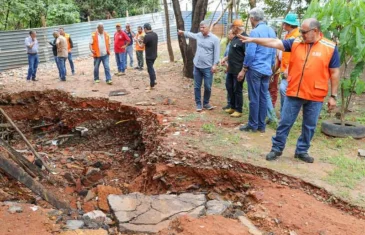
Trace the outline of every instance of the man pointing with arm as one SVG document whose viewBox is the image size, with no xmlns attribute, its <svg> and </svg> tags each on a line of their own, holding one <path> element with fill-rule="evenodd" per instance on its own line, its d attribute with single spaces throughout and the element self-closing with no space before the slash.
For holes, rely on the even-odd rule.
<svg viewBox="0 0 365 235">
<path fill-rule="evenodd" d="M 303 109 L 302 133 L 298 139 L 294 157 L 308 163 L 313 163 L 315 159 L 308 154 L 310 145 L 318 120 L 324 99 L 328 93 L 328 80 L 330 80 L 331 86 L 330 92 L 331 95 L 328 101 L 328 109 L 331 110 L 335 108 L 339 81 L 340 68 L 340 59 L 336 44 L 328 39 L 323 38 L 320 29 L 320 24 L 314 17 L 303 21 L 300 31 L 301 36 L 294 39 L 283 40 L 268 38 L 252 38 L 241 36 L 242 42 L 249 43 L 255 43 L 263 46 L 275 48 L 292 53 L 289 61 L 287 97 L 282 108 L 282 116 L 275 135 L 272 139 L 272 148 L 270 153 L 266 155 L 266 160 L 270 161 L 275 160 L 281 155 L 285 147 L 287 136 L 296 119 L 301 108 Z"/>
</svg>

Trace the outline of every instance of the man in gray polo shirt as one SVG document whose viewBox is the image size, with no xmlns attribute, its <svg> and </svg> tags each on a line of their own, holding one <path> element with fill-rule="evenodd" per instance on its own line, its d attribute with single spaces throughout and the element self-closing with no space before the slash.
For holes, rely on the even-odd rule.
<svg viewBox="0 0 365 235">
<path fill-rule="evenodd" d="M 209 102 L 210 101 L 212 82 L 213 84 L 213 75 L 217 69 L 217 65 L 220 60 L 220 43 L 218 38 L 214 34 L 210 32 L 209 25 L 210 25 L 208 21 L 202 21 L 200 24 L 200 33 L 196 33 L 186 32 L 178 30 L 178 34 L 182 36 L 183 35 L 186 37 L 197 40 L 197 48 L 195 56 L 193 61 L 194 65 L 194 90 L 196 106 L 196 110 L 199 112 L 202 111 L 202 108 L 209 110 L 213 109 Z M 201 87 L 204 79 L 204 92 L 203 107 L 201 101 Z"/>
<path fill-rule="evenodd" d="M 32 81 L 37 81 L 36 76 L 37 68 L 39 63 L 38 50 L 39 46 L 38 42 L 36 38 L 36 32 L 32 30 L 29 32 L 29 36 L 26 38 L 25 39 L 25 44 L 28 56 L 28 60 L 29 66 L 27 77 L 27 81 L 30 81 L 32 78 Z"/>
</svg>

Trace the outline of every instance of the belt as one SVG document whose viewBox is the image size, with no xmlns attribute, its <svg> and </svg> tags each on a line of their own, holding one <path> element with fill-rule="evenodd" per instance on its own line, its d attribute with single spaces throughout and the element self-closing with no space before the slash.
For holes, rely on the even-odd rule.
<svg viewBox="0 0 365 235">
<path fill-rule="evenodd" d="M 32 55 L 36 55 L 38 53 L 26 53 Z"/>
</svg>

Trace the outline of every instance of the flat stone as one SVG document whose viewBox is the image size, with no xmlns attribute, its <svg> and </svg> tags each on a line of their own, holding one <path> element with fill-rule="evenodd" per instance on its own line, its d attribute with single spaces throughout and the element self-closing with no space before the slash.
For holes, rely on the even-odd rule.
<svg viewBox="0 0 365 235">
<path fill-rule="evenodd" d="M 156 233 L 163 229 L 168 227 L 168 226 L 171 221 L 169 220 L 165 220 L 167 221 L 164 221 L 155 225 L 137 225 L 129 223 L 124 223 L 120 224 L 119 229 L 120 232 L 130 232 L 149 233 Z"/>
<path fill-rule="evenodd" d="M 13 205 L 11 205 L 8 210 L 8 212 L 10 212 L 12 214 L 16 213 L 20 213 L 24 211 L 23 210 L 21 206 Z"/>
<path fill-rule="evenodd" d="M 207 202 L 206 206 L 207 208 L 206 215 L 220 215 L 224 213 L 231 204 L 232 203 L 230 203 L 226 201 L 215 200 L 211 200 Z"/>
<path fill-rule="evenodd" d="M 167 227 L 170 221 L 178 216 L 189 214 L 193 217 L 198 217 L 205 214 L 205 201 L 206 203 L 205 195 L 201 194 L 197 195 L 186 193 L 178 196 L 176 195 L 166 194 L 154 196 L 148 196 L 138 193 L 134 193 L 126 195 L 108 195 L 108 201 L 112 211 L 119 224 L 119 230 L 122 232 L 155 233 L 162 229 Z"/>
<path fill-rule="evenodd" d="M 358 149 L 358 156 L 361 157 L 365 157 L 365 150 L 362 149 Z"/>
<path fill-rule="evenodd" d="M 108 235 L 108 232 L 106 230 L 100 229 L 96 230 L 86 229 L 76 229 L 78 230 L 69 231 L 65 231 L 60 233 L 60 235 Z"/>
<path fill-rule="evenodd" d="M 106 218 L 106 216 L 102 211 L 98 210 L 94 210 L 94 211 L 89 212 L 83 215 L 83 217 L 89 217 L 89 219 L 94 220 L 100 222 L 104 222 Z"/>
<path fill-rule="evenodd" d="M 242 224 L 248 228 L 250 234 L 255 235 L 262 235 L 263 233 L 250 221 L 247 217 L 243 216 L 239 216 L 238 218 Z"/>
<path fill-rule="evenodd" d="M 68 220 L 66 223 L 66 228 L 70 230 L 75 230 L 83 227 L 84 225 L 84 221 L 80 220 Z"/>
</svg>

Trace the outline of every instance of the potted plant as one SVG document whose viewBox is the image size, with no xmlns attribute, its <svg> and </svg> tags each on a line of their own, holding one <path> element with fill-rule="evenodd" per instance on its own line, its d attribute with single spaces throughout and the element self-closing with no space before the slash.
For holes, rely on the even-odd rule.
<svg viewBox="0 0 365 235">
<path fill-rule="evenodd" d="M 336 137 L 346 137 L 350 136 L 354 138 L 365 138 L 365 127 L 357 123 L 346 121 L 345 116 L 348 111 L 351 102 L 355 94 L 360 95 L 365 91 L 365 81 L 360 78 L 362 74 L 365 66 L 365 0 L 331 0 L 324 4 L 316 0 L 312 0 L 305 15 L 305 18 L 313 17 L 321 22 L 321 29 L 325 37 L 332 39 L 337 44 L 340 55 L 341 64 L 340 99 L 341 103 L 340 120 L 326 120 L 322 122 L 322 132 L 328 135 Z"/>
</svg>

